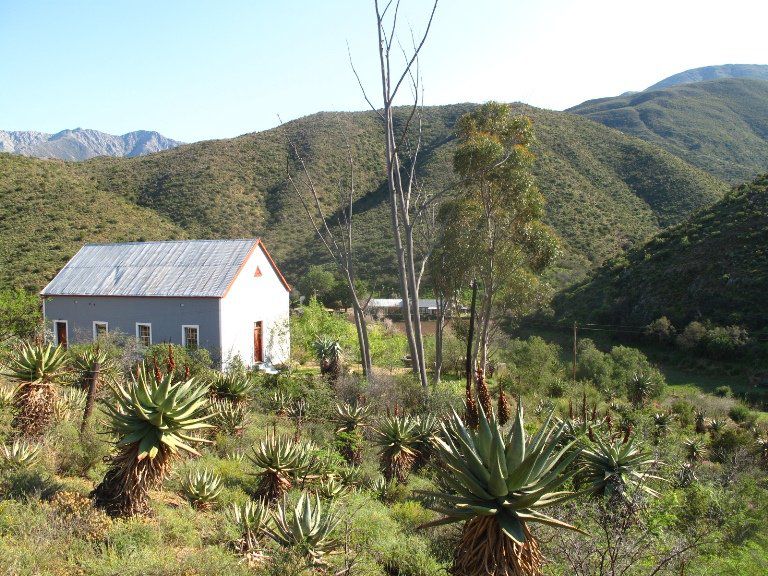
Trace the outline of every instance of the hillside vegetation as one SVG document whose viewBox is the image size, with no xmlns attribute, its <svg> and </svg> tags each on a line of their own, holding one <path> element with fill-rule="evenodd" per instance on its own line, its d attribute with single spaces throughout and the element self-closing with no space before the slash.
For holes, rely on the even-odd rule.
<svg viewBox="0 0 768 576">
<path fill-rule="evenodd" d="M 592 278 L 568 290 L 555 303 L 560 315 L 591 321 L 621 324 L 643 325 L 662 316 L 667 316 L 678 327 L 692 320 L 705 319 L 721 324 L 742 324 L 757 328 L 768 325 L 768 311 L 765 305 L 765 296 L 768 291 L 768 175 L 763 175 L 749 184 L 736 187 L 720 202 L 696 214 L 687 221 L 658 235 L 645 245 L 632 250 L 605 263 Z"/>
<path fill-rule="evenodd" d="M 752 79 L 724 79 L 676 86 L 633 94 L 588 101 L 570 109 L 572 113 L 581 115 L 657 145 L 714 175 L 734 183 L 748 180 L 768 170 L 768 81 Z"/>
<path fill-rule="evenodd" d="M 158 239 L 185 238 L 186 232 L 154 211 L 137 205 L 98 187 L 94 180 L 78 169 L 78 165 L 0 154 L 0 286 L 39 290 L 85 242 L 105 242 Z"/>
<path fill-rule="evenodd" d="M 262 236 L 289 277 L 295 279 L 325 257 L 308 224 L 300 204 L 285 182 L 286 144 L 280 128 L 234 138 L 193 144 L 138 158 L 98 158 L 82 163 L 42 162 L 4 155 L 0 183 L 6 211 L 25 210 L 30 222 L 16 234 L 5 234 L 0 241 L 4 271 L 3 284 L 40 288 L 82 243 L 133 238 L 191 237 L 206 238 Z M 536 172 L 549 206 L 547 219 L 564 240 L 564 254 L 552 275 L 559 286 L 583 276 L 586 270 L 721 197 L 726 185 L 657 147 L 574 115 L 519 106 L 515 110 L 532 116 L 538 138 Z M 298 142 L 310 171 L 330 203 L 347 168 L 347 141 L 351 144 L 355 161 L 357 243 L 363 276 L 384 293 L 396 284 L 382 170 L 383 147 L 376 117 L 362 113 L 320 113 L 285 124 L 285 128 Z M 423 185 L 440 190 L 452 182 L 453 125 L 473 104 L 426 108 L 420 169 Z M 39 235 L 25 236 L 23 230 L 52 230 L 51 222 L 68 240 L 41 244 Z M 46 206 L 44 212 L 26 209 L 36 203 Z M 47 174 L 44 187 L 38 184 L 40 172 Z M 112 202 L 110 215 L 103 214 L 108 199 Z M 100 217 L 87 216 L 95 206 Z M 36 263 L 19 267 L 18 260 Z M 133 218 L 142 213 L 140 226 Z"/>
</svg>

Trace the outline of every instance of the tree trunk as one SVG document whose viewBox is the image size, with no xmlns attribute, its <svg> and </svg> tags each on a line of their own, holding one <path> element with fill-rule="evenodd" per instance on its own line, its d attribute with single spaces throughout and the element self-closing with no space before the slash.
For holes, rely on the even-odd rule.
<svg viewBox="0 0 768 576">
<path fill-rule="evenodd" d="M 428 386 L 428 380 L 425 362 L 423 343 L 423 338 L 420 313 L 419 290 L 413 255 L 414 248 L 412 227 L 408 226 L 406 230 L 406 235 L 408 248 L 407 255 L 407 265 L 409 288 L 412 297 L 410 303 L 413 317 L 415 349 L 418 356 L 419 371 L 418 374 L 422 387 L 426 389 Z"/>
<path fill-rule="evenodd" d="M 98 362 L 94 362 L 93 369 L 89 377 L 89 383 L 83 417 L 81 424 L 80 433 L 83 434 L 87 427 L 87 425 L 92 413 L 96 395 L 98 390 L 98 386 L 100 375 L 100 363 Z"/>
<path fill-rule="evenodd" d="M 360 350 L 361 363 L 364 375 L 368 378 L 372 375 L 372 362 L 370 354 L 370 348 L 367 330 L 367 323 L 364 312 L 361 307 L 357 298 L 353 298 L 353 305 L 354 317 L 357 331 Z"/>
<path fill-rule="evenodd" d="M 443 332 L 444 326 L 444 312 L 443 304 L 444 300 L 440 296 L 436 295 L 436 311 L 437 315 L 436 319 L 435 342 L 435 361 L 433 377 L 433 381 L 438 384 L 441 380 L 442 362 Z"/>
</svg>

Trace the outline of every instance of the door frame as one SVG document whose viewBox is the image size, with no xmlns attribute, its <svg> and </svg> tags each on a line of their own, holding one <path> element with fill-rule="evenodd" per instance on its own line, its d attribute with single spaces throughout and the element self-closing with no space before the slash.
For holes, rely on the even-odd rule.
<svg viewBox="0 0 768 576">
<path fill-rule="evenodd" d="M 58 325 L 63 323 L 65 326 L 65 338 L 64 347 L 67 348 L 69 343 L 69 337 L 68 320 L 53 320 L 53 329 L 55 342 L 57 346 L 62 345 L 59 338 Z"/>
<path fill-rule="evenodd" d="M 253 360 L 254 364 L 259 364 L 264 362 L 264 322 L 261 320 L 253 322 Z M 256 343 L 257 343 L 255 335 L 256 335 L 257 326 L 259 335 L 258 349 Z M 257 348 L 259 353 L 257 357 Z"/>
</svg>

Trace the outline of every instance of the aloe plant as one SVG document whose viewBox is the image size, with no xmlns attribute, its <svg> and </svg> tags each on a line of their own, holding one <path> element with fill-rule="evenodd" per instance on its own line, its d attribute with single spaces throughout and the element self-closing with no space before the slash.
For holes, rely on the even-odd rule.
<svg viewBox="0 0 768 576">
<path fill-rule="evenodd" d="M 334 419 L 336 423 L 336 440 L 339 452 L 349 465 L 359 465 L 362 461 L 363 438 L 360 430 L 367 425 L 371 407 L 354 402 L 350 404 L 336 404 L 336 414 Z"/>
<path fill-rule="evenodd" d="M 246 402 L 253 394 L 255 387 L 255 382 L 244 375 L 236 373 L 218 373 L 212 380 L 211 389 L 216 397 L 220 399 L 226 399 L 232 402 L 237 403 Z"/>
<path fill-rule="evenodd" d="M 246 407 L 241 403 L 236 403 L 226 399 L 214 400 L 211 403 L 212 414 L 211 424 L 223 433 L 234 436 L 241 434 L 248 420 L 249 413 Z"/>
<path fill-rule="evenodd" d="M 287 502 L 283 501 L 273 515 L 274 527 L 266 530 L 267 534 L 278 544 L 283 547 L 295 550 L 305 557 L 311 566 L 321 566 L 325 565 L 324 557 L 335 550 L 339 545 L 339 541 L 333 537 L 333 532 L 340 520 L 331 510 L 324 509 L 319 496 L 315 494 L 314 501 L 307 493 L 303 491 L 291 513 L 288 508 Z"/>
<path fill-rule="evenodd" d="M 271 518 L 267 502 L 264 499 L 256 501 L 250 500 L 241 505 L 235 504 L 228 510 L 227 515 L 231 522 L 237 526 L 242 536 L 238 544 L 239 550 L 243 553 L 253 553 L 261 550 L 260 541 L 261 537 L 266 534 L 266 530 L 271 522 Z"/>
<path fill-rule="evenodd" d="M 429 507 L 443 515 L 425 527 L 464 521 L 461 538 L 454 554 L 453 573 L 468 576 L 507 575 L 540 575 L 543 559 L 538 543 L 529 526 L 536 523 L 572 530 L 578 529 L 545 514 L 541 510 L 573 497 L 573 493 L 558 491 L 574 473 L 569 469 L 578 455 L 569 442 L 564 444 L 564 424 L 553 427 L 551 413 L 533 437 L 526 438 L 522 405 L 518 403 L 514 422 L 508 432 L 503 432 L 492 412 L 489 416 L 479 407 L 477 431 L 469 428 L 455 411 L 442 426 L 442 433 L 436 444 L 436 454 L 445 472 L 439 476 L 443 489 L 436 492 L 423 492 Z"/>
<path fill-rule="evenodd" d="M 657 497 L 658 493 L 645 484 L 650 480 L 663 480 L 660 477 L 650 474 L 650 470 L 659 463 L 651 454 L 642 448 L 637 436 L 632 436 L 631 431 L 621 437 L 611 437 L 606 440 L 595 434 L 581 454 L 583 468 L 577 475 L 578 482 L 585 487 L 586 491 L 596 496 L 617 499 L 626 503 L 628 499 L 627 492 L 629 488 L 640 490 L 653 497 Z"/>
<path fill-rule="evenodd" d="M 684 440 L 683 446 L 685 453 L 685 457 L 688 462 L 694 463 L 703 460 L 706 454 L 706 446 L 703 441 L 702 441 L 697 438 L 693 438 Z"/>
<path fill-rule="evenodd" d="M 309 464 L 309 454 L 313 447 L 309 444 L 298 442 L 290 438 L 271 434 L 251 449 L 248 458 L 258 469 L 255 475 L 259 477 L 259 484 L 257 490 L 258 495 L 265 498 L 269 501 L 279 500 L 293 485 L 292 479 L 302 474 Z"/>
<path fill-rule="evenodd" d="M 198 431 L 212 426 L 206 422 L 209 418 L 208 386 L 193 378 L 173 383 L 173 374 L 157 375 L 141 364 L 129 385 L 116 384 L 113 388 L 113 400 L 104 406 L 110 421 L 109 429 L 116 437 L 117 453 L 111 457 L 109 468 L 104 478 L 91 494 L 96 504 L 114 516 L 129 516 L 146 513 L 148 509 L 148 491 L 159 485 L 166 476 L 173 457 L 182 452 L 198 455 L 192 444 L 208 441 L 192 435 Z"/>
<path fill-rule="evenodd" d="M 53 347 L 52 344 L 42 345 L 23 343 L 20 349 L 15 353 L 7 364 L 5 374 L 20 383 L 14 401 L 17 411 L 12 426 L 24 436 L 40 436 L 53 419 L 58 385 L 69 366 L 69 356 L 63 347 Z"/>
<path fill-rule="evenodd" d="M 385 417 L 375 431 L 374 442 L 380 446 L 380 458 L 381 470 L 388 481 L 394 479 L 401 483 L 405 483 L 414 464 L 417 454 L 416 449 L 417 443 L 416 422 L 412 417 L 395 415 Z"/>
<path fill-rule="evenodd" d="M 332 382 L 336 382 L 339 378 L 341 374 L 342 368 L 341 364 L 343 355 L 342 347 L 338 340 L 327 338 L 318 338 L 313 345 L 320 365 L 321 375 L 329 378 Z"/>
<path fill-rule="evenodd" d="M 181 486 L 181 491 L 185 498 L 196 508 L 200 510 L 204 510 L 210 508 L 217 500 L 222 488 L 222 484 L 221 477 L 207 470 L 195 470 L 188 473 L 184 479 Z"/>
<path fill-rule="evenodd" d="M 23 441 L 17 439 L 9 446 L 2 446 L 2 451 L 0 451 L 0 469 L 6 468 L 15 469 L 28 468 L 35 464 L 38 458 L 40 451 L 40 445 Z"/>
</svg>

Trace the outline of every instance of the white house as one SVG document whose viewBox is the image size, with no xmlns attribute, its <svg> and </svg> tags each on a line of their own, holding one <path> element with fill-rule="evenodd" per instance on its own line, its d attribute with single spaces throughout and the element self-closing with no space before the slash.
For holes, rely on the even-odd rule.
<svg viewBox="0 0 768 576">
<path fill-rule="evenodd" d="M 44 319 L 57 344 L 93 342 L 100 334 L 117 332 L 135 336 L 141 344 L 171 343 L 208 349 L 215 361 L 225 364 L 238 355 L 246 365 L 275 365 L 288 361 L 290 350 L 288 325 L 290 287 L 260 239 L 139 242 L 84 245 L 42 291 Z"/>
</svg>

